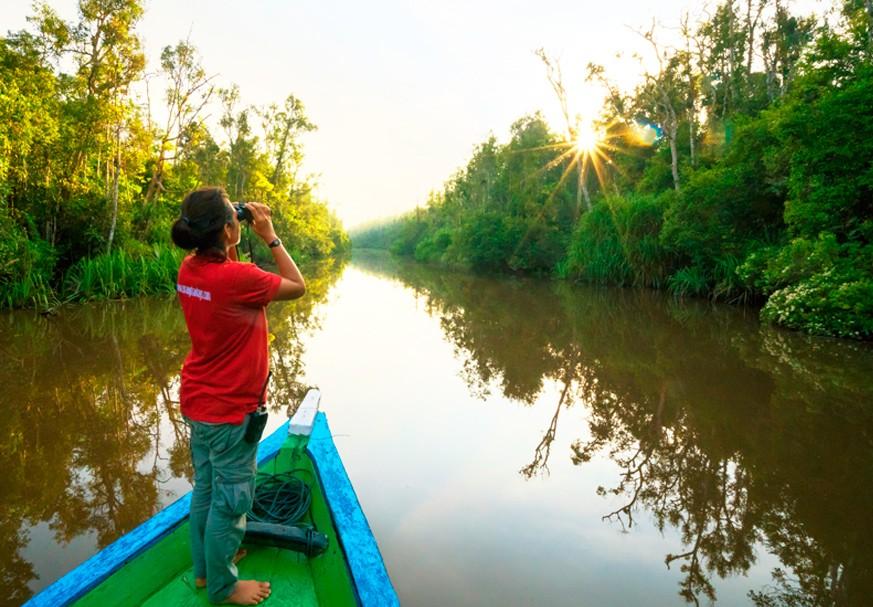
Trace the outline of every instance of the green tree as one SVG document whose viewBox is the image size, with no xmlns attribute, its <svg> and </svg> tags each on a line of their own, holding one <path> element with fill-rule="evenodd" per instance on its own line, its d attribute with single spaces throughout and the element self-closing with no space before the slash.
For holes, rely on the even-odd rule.
<svg viewBox="0 0 873 607">
<path fill-rule="evenodd" d="M 304 133 L 313 131 L 317 128 L 307 118 L 302 101 L 293 95 L 289 95 L 281 108 L 273 103 L 260 113 L 263 123 L 267 153 L 273 167 L 270 178 L 271 184 L 280 191 L 288 188 L 297 178 L 297 170 L 302 160 L 302 147 L 298 137 Z"/>
<path fill-rule="evenodd" d="M 195 48 L 187 41 L 180 41 L 174 46 L 164 47 L 161 54 L 161 68 L 169 83 L 166 93 L 166 111 L 167 117 L 165 125 L 157 134 L 157 155 L 145 195 L 145 204 L 150 204 L 164 188 L 163 181 L 165 163 L 174 161 L 185 153 L 184 145 L 191 142 L 191 137 L 185 136 L 198 127 L 204 111 L 214 92 L 212 81 L 214 77 L 208 76 L 200 62 Z"/>
</svg>

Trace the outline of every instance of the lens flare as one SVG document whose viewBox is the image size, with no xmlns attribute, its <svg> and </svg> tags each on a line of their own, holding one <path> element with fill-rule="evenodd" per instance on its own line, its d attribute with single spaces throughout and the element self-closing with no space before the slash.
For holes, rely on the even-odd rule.
<svg viewBox="0 0 873 607">
<path fill-rule="evenodd" d="M 641 120 L 636 120 L 631 125 L 630 134 L 635 144 L 646 146 L 652 146 L 661 135 L 657 126 Z"/>
<path fill-rule="evenodd" d="M 541 214 L 569 180 L 575 177 L 576 185 L 576 214 L 581 211 L 580 204 L 583 199 L 590 209 L 591 197 L 587 186 L 595 181 L 588 178 L 592 173 L 601 192 L 605 191 L 610 174 L 623 174 L 621 167 L 613 161 L 613 155 L 633 153 L 633 149 L 641 144 L 631 142 L 638 139 L 651 140 L 658 127 L 651 127 L 640 136 L 633 125 L 617 120 L 602 123 L 592 122 L 584 122 L 580 120 L 576 124 L 575 128 L 569 127 L 564 138 L 547 145 L 518 150 L 524 152 L 548 151 L 555 153 L 533 176 L 539 176 L 558 167 L 563 167 L 561 174 L 541 210 Z"/>
<path fill-rule="evenodd" d="M 605 140 L 607 134 L 601 129 L 597 128 L 592 124 L 581 124 L 577 130 L 573 144 L 577 151 L 586 154 L 591 154 L 598 150 L 601 145 Z"/>
<path fill-rule="evenodd" d="M 623 139 L 627 137 L 629 128 L 623 121 L 615 120 L 599 124 L 578 122 L 575 129 L 568 126 L 566 137 L 547 145 L 523 149 L 518 152 L 531 152 L 548 151 L 555 155 L 531 176 L 539 177 L 547 171 L 563 166 L 560 177 L 538 212 L 537 220 L 543 217 L 551 203 L 570 178 L 575 176 L 576 184 L 576 206 L 575 210 L 577 218 L 581 211 L 580 204 L 583 199 L 591 209 L 588 187 L 590 171 L 593 172 L 601 192 L 605 191 L 606 184 L 610 173 L 624 174 L 621 169 L 611 158 L 618 153 L 627 153 L 628 149 L 623 143 Z M 527 241 L 531 232 L 530 227 L 516 246 L 516 253 Z"/>
</svg>

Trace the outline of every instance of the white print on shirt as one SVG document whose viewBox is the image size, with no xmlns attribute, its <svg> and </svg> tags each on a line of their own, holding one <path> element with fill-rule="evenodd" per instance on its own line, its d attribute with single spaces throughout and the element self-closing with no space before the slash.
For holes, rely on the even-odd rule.
<svg viewBox="0 0 873 607">
<path fill-rule="evenodd" d="M 212 297 L 211 292 L 202 290 L 185 285 L 177 284 L 177 291 L 183 294 L 206 301 L 211 301 Z"/>
</svg>

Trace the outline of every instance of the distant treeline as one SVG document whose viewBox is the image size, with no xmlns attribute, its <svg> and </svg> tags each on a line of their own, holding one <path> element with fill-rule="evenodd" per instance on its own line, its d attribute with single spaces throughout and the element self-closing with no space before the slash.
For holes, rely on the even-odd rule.
<svg viewBox="0 0 873 607">
<path fill-rule="evenodd" d="M 348 249 L 348 239 L 338 219 L 313 195 L 310 181 L 298 175 L 302 154 L 300 135 L 314 129 L 299 99 L 290 94 L 282 105 L 243 107 L 237 86 L 221 88 L 202 64 L 196 49 L 186 40 L 163 48 L 159 65 L 148 68 L 136 26 L 143 13 L 143 0 L 79 0 L 78 20 L 64 22 L 46 3 L 36 3 L 28 31 L 9 32 L 0 42 L 0 307 L 50 307 L 60 300 L 129 296 L 172 289 L 181 254 L 169 241 L 170 226 L 186 193 L 201 185 L 223 185 L 234 200 L 259 200 L 271 205 L 279 233 L 296 256 L 302 260 L 322 258 Z M 217 139 L 204 122 L 209 114 L 216 116 L 223 136 Z"/>
<path fill-rule="evenodd" d="M 763 319 L 816 334 L 873 339 L 873 57 L 873 4 L 850 0 L 836 7 L 831 24 L 791 14 L 786 1 L 750 0 L 721 2 L 707 20 L 693 27 L 683 18 L 681 48 L 662 48 L 654 31 L 640 32 L 660 61 L 658 72 L 644 72 L 641 84 L 631 93 L 620 92 L 601 66 L 589 65 L 588 77 L 608 91 L 601 121 L 603 140 L 592 154 L 565 154 L 566 142 L 578 135 L 568 118 L 567 133 L 553 133 L 540 115 L 524 117 L 512 125 L 510 141 L 500 145 L 493 136 L 477 147 L 470 161 L 419 209 L 391 222 L 359 231 L 351 236 L 356 247 L 384 247 L 399 255 L 481 271 L 538 273 L 587 282 L 670 289 L 676 296 L 705 296 L 730 302 L 763 301 Z M 541 51 L 549 79 L 561 96 L 560 68 Z"/>
</svg>

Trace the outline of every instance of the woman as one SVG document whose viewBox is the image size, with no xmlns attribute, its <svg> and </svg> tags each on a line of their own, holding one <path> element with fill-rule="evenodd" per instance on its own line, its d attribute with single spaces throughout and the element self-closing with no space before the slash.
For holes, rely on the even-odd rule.
<svg viewBox="0 0 873 607">
<path fill-rule="evenodd" d="M 265 309 L 269 301 L 295 299 L 305 294 L 305 281 L 274 231 L 268 206 L 258 203 L 246 203 L 253 231 L 269 246 L 280 273 L 265 272 L 253 264 L 238 262 L 236 247 L 240 239 L 240 225 L 236 211 L 222 188 L 210 187 L 191 192 L 182 203 L 181 216 L 171 228 L 174 243 L 195 253 L 185 258 L 179 270 L 177 289 L 191 339 L 191 350 L 183 364 L 180 393 L 181 409 L 191 428 L 191 451 L 195 474 L 190 516 L 192 554 L 196 586 L 207 588 L 209 602 L 249 605 L 259 604 L 271 593 L 268 581 L 238 580 L 235 558 L 245 530 L 245 514 L 252 506 L 258 440 L 263 427 L 258 428 L 254 413 L 265 400 L 269 368 L 267 323 Z"/>
</svg>

